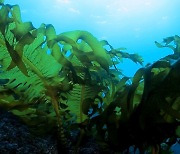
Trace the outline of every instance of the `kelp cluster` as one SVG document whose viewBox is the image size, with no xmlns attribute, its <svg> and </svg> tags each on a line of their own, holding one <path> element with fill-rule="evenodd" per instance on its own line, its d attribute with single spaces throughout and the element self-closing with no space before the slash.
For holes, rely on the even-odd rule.
<svg viewBox="0 0 180 154">
<path fill-rule="evenodd" d="M 106 40 L 98 41 L 91 33 L 84 31 L 73 31 L 62 33 L 58 35 L 52 25 L 41 24 L 40 28 L 35 28 L 31 22 L 22 22 L 18 5 L 5 4 L 0 0 L 0 107 L 5 109 L 20 117 L 28 126 L 38 134 L 50 133 L 58 128 L 61 144 L 66 145 L 66 135 L 73 129 L 80 129 L 81 133 L 76 145 L 78 146 L 85 135 L 94 136 L 99 144 L 105 149 L 109 146 L 121 152 L 127 149 L 131 146 L 137 147 L 143 151 L 151 147 L 152 152 L 159 152 L 160 144 L 169 139 L 170 141 L 166 144 L 172 145 L 180 135 L 179 123 L 180 117 L 180 87 L 180 61 L 179 57 L 180 49 L 180 36 L 175 36 L 164 39 L 165 45 L 155 42 L 158 47 L 169 47 L 173 49 L 174 53 L 165 57 L 154 63 L 141 68 L 136 72 L 133 78 L 126 77 L 121 71 L 117 69 L 116 65 L 122 62 L 122 58 L 128 58 L 134 62 L 142 65 L 143 61 L 139 55 L 135 54 L 129 54 L 121 49 L 114 49 Z"/>
</svg>

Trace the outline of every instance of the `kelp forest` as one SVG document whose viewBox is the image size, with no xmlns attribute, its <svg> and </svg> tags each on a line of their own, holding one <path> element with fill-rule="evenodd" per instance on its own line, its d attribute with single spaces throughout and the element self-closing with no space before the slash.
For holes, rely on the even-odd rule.
<svg viewBox="0 0 180 154">
<path fill-rule="evenodd" d="M 83 143 L 86 138 L 94 138 L 101 149 L 102 153 L 109 153 L 105 151 L 110 148 L 117 153 L 128 153 L 128 148 L 133 147 L 141 153 L 149 152 L 153 154 L 164 153 L 170 153 L 170 147 L 177 141 L 180 136 L 180 41 L 180 37 L 177 35 L 164 38 L 162 43 L 155 42 L 157 48 L 171 48 L 172 54 L 166 56 L 153 63 L 144 64 L 141 56 L 137 54 L 130 54 L 122 48 L 114 48 L 105 40 L 99 40 L 89 32 L 77 30 L 56 34 L 55 28 L 50 24 L 41 24 L 40 28 L 35 28 L 31 22 L 23 22 L 21 18 L 20 9 L 18 5 L 5 4 L 0 0 L 0 108 L 10 112 L 21 119 L 26 124 L 33 134 L 40 136 L 48 134 L 55 134 L 58 141 L 58 149 L 59 153 L 65 153 L 69 147 L 74 147 L 75 153 L 78 153 L 78 147 Z M 123 62 L 125 58 L 141 65 L 141 68 L 137 70 L 133 77 L 128 77 L 119 69 L 117 65 Z M 79 133 L 74 142 L 71 142 L 71 132 L 79 129 Z"/>
</svg>

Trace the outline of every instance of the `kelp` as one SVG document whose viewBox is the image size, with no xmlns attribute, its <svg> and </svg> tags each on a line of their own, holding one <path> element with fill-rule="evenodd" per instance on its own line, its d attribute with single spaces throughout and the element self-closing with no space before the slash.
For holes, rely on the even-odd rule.
<svg viewBox="0 0 180 154">
<path fill-rule="evenodd" d="M 143 67 L 138 70 L 132 78 L 127 77 L 118 69 L 116 65 L 122 62 L 122 58 L 127 58 L 143 66 L 143 60 L 141 56 L 124 52 L 122 48 L 115 49 L 105 40 L 100 41 L 87 31 L 75 31 L 65 32 L 57 35 L 53 25 L 49 24 L 42 24 L 39 28 L 35 28 L 31 22 L 23 22 L 21 18 L 19 6 L 6 4 L 0 1 L 1 8 L 0 11 L 0 107 L 5 109 L 20 117 L 36 134 L 41 134 L 50 133 L 57 129 L 62 146 L 67 144 L 64 128 L 70 131 L 72 126 L 77 124 L 82 133 L 80 139 L 77 143 L 78 146 L 85 132 L 94 136 L 101 145 L 110 145 L 118 151 L 122 151 L 133 145 L 137 147 L 141 150 L 148 149 L 151 145 L 154 151 L 163 142 L 168 138 L 173 138 L 179 136 L 179 121 L 180 117 L 179 110 L 180 109 L 179 100 L 180 91 L 178 86 L 180 75 L 179 44 L 180 46 L 179 36 L 169 37 L 164 40 L 165 45 L 156 42 L 157 47 L 168 47 L 172 49 L 174 53 L 165 57 L 154 63 Z M 158 131 L 163 128 L 164 134 Z M 153 137 L 158 140 L 153 142 Z M 174 42 L 175 46 L 169 45 Z M 146 137 L 142 137 L 141 132 L 144 136 Z"/>
<path fill-rule="evenodd" d="M 38 28 L 34 28 L 31 22 L 22 22 L 20 14 L 20 8 L 16 5 L 5 5 L 2 3 L 0 12 L 1 20 L 0 43 L 1 50 L 1 54 L 0 58 L 1 72 L 0 80 L 5 82 L 1 82 L 1 101 L 4 107 L 10 110 L 15 114 L 21 117 L 29 125 L 33 127 L 40 125 L 54 127 L 47 124 L 45 119 L 49 119 L 47 122 L 53 123 L 55 115 L 52 110 L 48 109 L 49 104 L 52 103 L 57 117 L 57 121 L 60 128 L 62 124 L 61 120 L 64 114 L 69 114 L 69 109 L 73 113 L 74 108 L 73 103 L 79 106 L 76 110 L 82 115 L 81 107 L 85 99 L 95 99 L 96 95 L 105 88 L 104 83 L 100 80 L 104 77 L 110 81 L 110 68 L 111 64 L 110 57 L 101 44 L 96 38 L 89 33 L 84 31 L 78 31 L 63 33 L 57 36 L 53 26 L 43 24 Z M 68 98 L 67 110 L 61 109 L 62 102 L 60 102 L 63 93 L 65 93 Z M 85 96 L 81 96 L 86 90 L 80 90 L 81 92 L 72 97 L 71 95 L 76 91 L 76 87 L 84 87 L 90 91 L 87 91 Z M 71 99 L 77 97 L 79 95 L 80 99 L 77 98 L 77 102 L 72 102 Z M 23 105 L 20 105 L 25 107 L 21 107 L 18 105 L 14 105 L 15 102 Z M 71 52 L 70 56 L 66 56 L 67 51 Z M 8 99 L 7 94 L 12 95 L 11 99 Z M 79 38 L 83 40 L 81 43 L 78 43 Z M 75 120 L 79 123 L 79 117 Z M 10 89 L 13 93 L 8 93 Z M 15 101 L 10 100 L 14 97 Z M 43 123 L 40 119 L 44 119 Z M 83 118 L 80 118 L 82 123 Z"/>
<path fill-rule="evenodd" d="M 106 146 L 110 145 L 119 151 L 122 151 L 129 148 L 130 146 L 134 145 L 143 151 L 148 149 L 148 146 L 152 146 L 157 154 L 161 143 L 166 142 L 166 139 L 169 138 L 179 137 L 178 132 L 179 132 L 180 106 L 179 100 L 180 90 L 179 86 L 180 82 L 180 59 L 177 59 L 175 63 L 172 64 L 169 60 L 166 60 L 166 58 L 162 58 L 162 59 L 152 64 L 138 70 L 135 74 L 130 84 L 124 83 L 123 87 L 121 87 L 121 90 L 116 91 L 114 99 L 105 109 L 100 116 L 93 119 L 92 124 L 97 127 L 99 141 L 102 145 L 102 141 L 106 140 Z M 169 143 L 168 142 L 169 146 L 173 144 L 177 141 L 173 139 L 173 143 Z M 121 113 L 117 114 L 117 106 L 119 109 Z M 165 130 L 162 133 L 161 130 Z M 106 126 L 104 130 L 104 126 Z M 104 138 L 106 135 L 106 139 Z"/>
<path fill-rule="evenodd" d="M 156 46 L 160 48 L 168 48 L 172 50 L 173 50 L 173 54 L 171 54 L 163 58 L 164 59 L 170 61 L 172 63 L 174 63 L 180 56 L 180 37 L 178 35 L 174 35 L 176 36 L 173 36 L 165 38 L 164 39 L 162 43 L 157 43 L 159 42 L 155 41 Z"/>
</svg>

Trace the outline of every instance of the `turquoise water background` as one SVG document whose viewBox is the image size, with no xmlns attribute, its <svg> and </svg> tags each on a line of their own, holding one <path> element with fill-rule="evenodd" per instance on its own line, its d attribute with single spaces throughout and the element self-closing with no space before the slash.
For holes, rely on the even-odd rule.
<svg viewBox="0 0 180 154">
<path fill-rule="evenodd" d="M 180 4 L 180 0 L 5 0 L 5 3 L 14 4 L 18 4 L 21 9 L 22 17 L 23 21 L 31 21 L 37 29 L 41 23 L 51 24 L 55 27 L 57 34 L 68 31 L 77 30 L 85 30 L 91 33 L 100 40 L 106 39 L 114 48 L 123 47 L 127 48 L 127 52 L 132 53 L 137 53 L 143 56 L 144 60 L 144 64 L 151 63 L 168 54 L 173 52 L 169 49 L 160 49 L 155 46 L 154 41 L 162 42 L 163 38 L 176 35 L 180 35 L 180 15 L 179 10 Z M 124 60 L 123 63 L 118 66 L 119 68 L 125 70 L 122 72 L 131 77 L 140 66 L 135 64 L 129 60 Z"/>
</svg>

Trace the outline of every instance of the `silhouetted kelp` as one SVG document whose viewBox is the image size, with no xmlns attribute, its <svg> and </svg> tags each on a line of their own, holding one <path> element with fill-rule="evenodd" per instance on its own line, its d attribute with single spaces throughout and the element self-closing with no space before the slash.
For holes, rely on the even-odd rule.
<svg viewBox="0 0 180 154">
<path fill-rule="evenodd" d="M 165 143 L 168 138 L 171 142 L 166 143 L 171 146 L 179 136 L 180 104 L 180 61 L 179 57 L 180 49 L 180 40 L 179 36 L 169 37 L 163 40 L 165 45 L 155 42 L 158 47 L 168 47 L 172 49 L 174 53 L 163 58 L 158 61 L 141 68 L 135 73 L 134 77 L 130 78 L 123 75 L 121 71 L 117 69 L 116 65 L 122 62 L 122 58 L 128 58 L 136 63 L 143 64 L 142 57 L 136 54 L 130 54 L 119 49 L 115 49 L 105 40 L 101 41 L 97 40 L 93 35 L 85 31 L 73 31 L 62 33 L 57 35 L 53 26 L 51 25 L 42 24 L 39 28 L 35 28 L 31 22 L 22 22 L 18 5 L 5 4 L 1 1 L 0 19 L 0 107 L 5 109 L 20 117 L 36 134 L 45 134 L 57 129 L 59 135 L 60 143 L 66 147 L 67 143 L 66 138 L 72 129 L 80 129 L 81 133 L 78 141 L 76 147 L 81 144 L 83 137 L 89 135 L 95 137 L 104 150 L 109 147 L 121 152 L 132 146 L 139 148 L 142 152 L 149 149 L 154 153 L 162 152 L 161 143 Z M 174 46 L 169 44 L 174 42 Z"/>
</svg>

